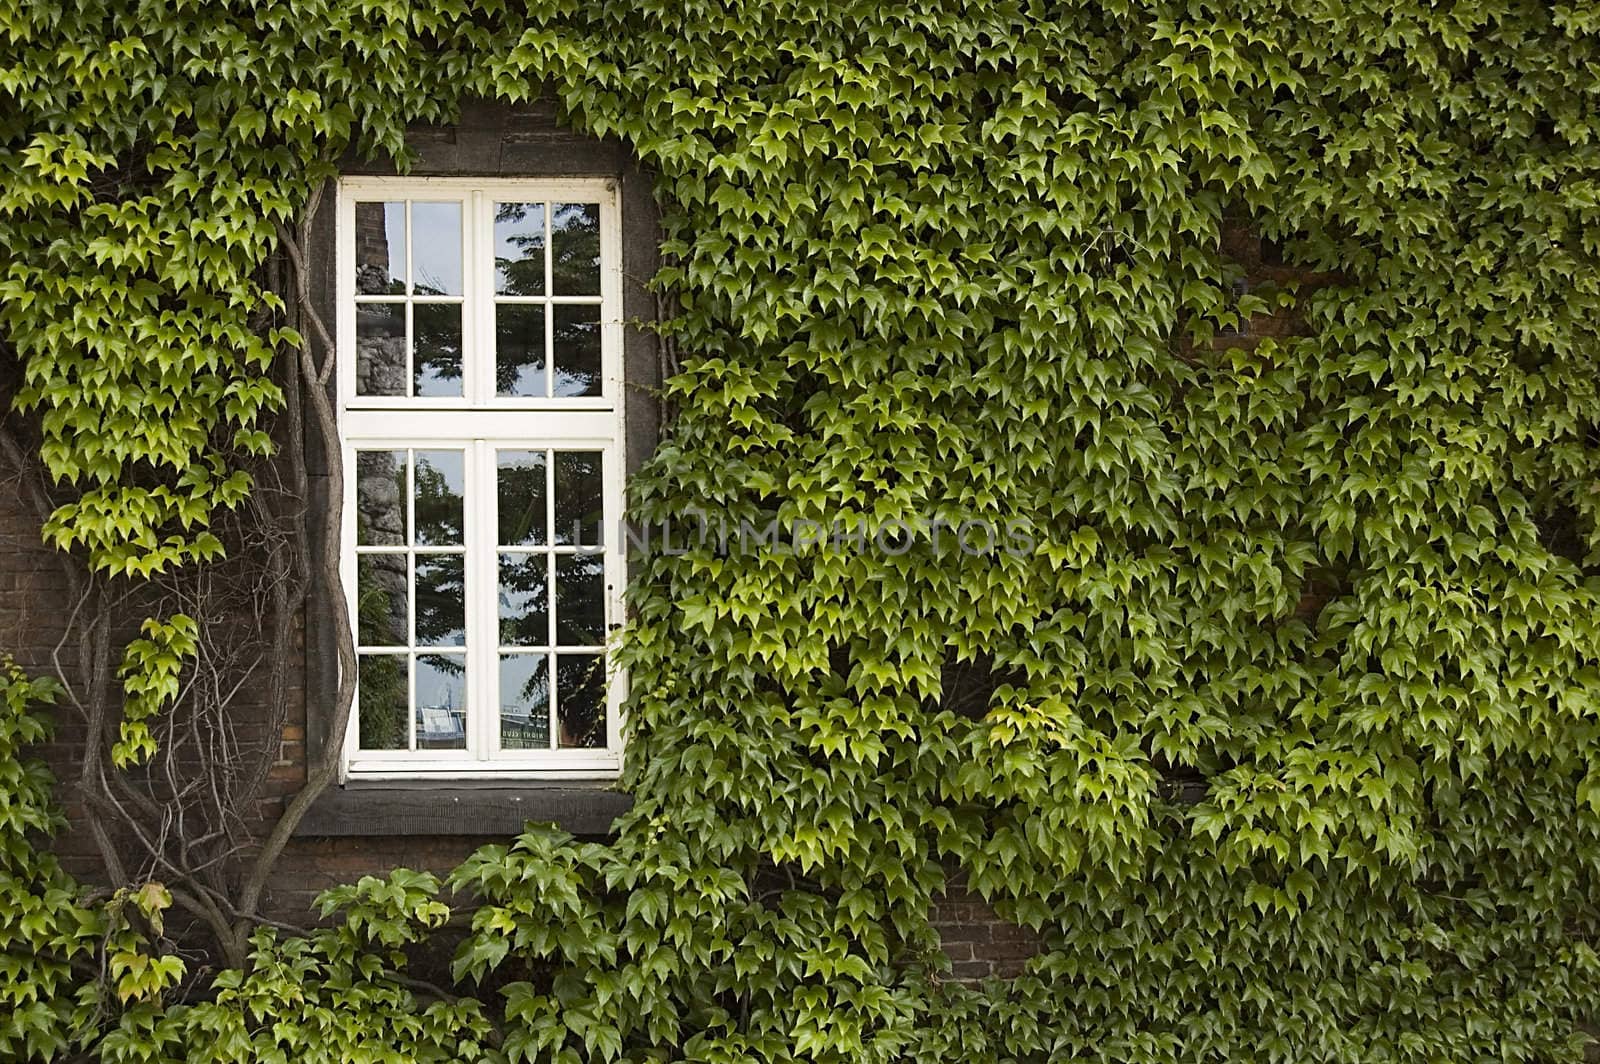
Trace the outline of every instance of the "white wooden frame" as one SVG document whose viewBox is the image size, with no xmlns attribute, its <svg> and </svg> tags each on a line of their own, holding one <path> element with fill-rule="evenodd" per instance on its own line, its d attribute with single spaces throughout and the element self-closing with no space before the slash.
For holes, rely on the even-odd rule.
<svg viewBox="0 0 1600 1064">
<path fill-rule="evenodd" d="M 551 779 L 614 777 L 621 769 L 622 712 L 627 678 L 616 666 L 615 646 L 607 646 L 606 748 L 501 752 L 499 746 L 496 451 L 546 449 L 602 452 L 603 469 L 605 630 L 613 635 L 621 625 L 626 574 L 622 528 L 625 432 L 622 363 L 622 239 L 616 182 L 608 179 L 561 180 L 350 178 L 340 182 L 337 209 L 338 391 L 346 486 L 343 508 L 343 577 L 352 618 L 356 608 L 356 451 L 361 450 L 460 450 L 465 453 L 464 524 L 467 672 L 467 750 L 360 751 L 359 698 L 344 743 L 344 777 L 365 779 L 513 777 Z M 355 395 L 355 204 L 362 201 L 460 201 L 463 221 L 462 397 L 376 397 Z M 552 251 L 546 211 L 546 296 L 518 301 L 545 303 L 547 352 L 556 303 L 600 303 L 602 394 L 597 397 L 504 397 L 495 395 L 493 213 L 494 202 L 600 203 L 600 298 L 552 296 L 548 270 Z M 415 728 L 416 706 L 408 705 L 408 733 Z M 414 254 L 409 230 L 405 253 Z"/>
</svg>

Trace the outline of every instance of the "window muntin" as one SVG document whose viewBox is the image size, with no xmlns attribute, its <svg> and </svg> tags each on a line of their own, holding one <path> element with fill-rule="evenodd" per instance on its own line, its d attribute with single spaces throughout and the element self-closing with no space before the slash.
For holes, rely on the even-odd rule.
<svg viewBox="0 0 1600 1064">
<path fill-rule="evenodd" d="M 606 644 L 621 615 L 622 553 L 604 539 L 621 514 L 620 241 L 615 197 L 609 182 L 486 182 L 351 180 L 341 185 L 341 425 L 346 454 L 346 559 L 358 655 L 358 697 L 347 742 L 347 772 L 356 776 L 475 775 L 596 776 L 618 771 L 622 684 Z"/>
</svg>

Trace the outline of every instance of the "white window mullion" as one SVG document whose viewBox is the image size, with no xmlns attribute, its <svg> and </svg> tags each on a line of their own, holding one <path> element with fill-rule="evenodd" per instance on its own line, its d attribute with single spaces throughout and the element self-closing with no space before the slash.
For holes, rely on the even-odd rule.
<svg viewBox="0 0 1600 1064">
<path fill-rule="evenodd" d="M 406 752 L 416 753 L 416 654 L 408 653 L 405 657 L 405 683 L 406 697 L 405 718 Z"/>
<path fill-rule="evenodd" d="M 624 368 L 623 345 L 624 329 L 622 305 L 623 282 L 621 225 L 616 197 L 612 194 L 602 202 L 600 212 L 602 269 L 601 274 L 602 309 L 600 330 L 601 338 L 602 393 L 620 410 L 624 399 Z"/>
<path fill-rule="evenodd" d="M 479 359 L 472 356 L 478 349 L 477 326 L 474 305 L 478 298 L 475 263 L 477 256 L 477 192 L 466 192 L 460 198 L 462 226 L 462 293 L 461 316 L 462 368 L 462 399 L 469 407 L 478 405 L 481 391 Z"/>
<path fill-rule="evenodd" d="M 548 598 L 545 637 L 544 667 L 548 681 L 547 716 L 547 743 L 550 750 L 558 749 L 559 711 L 556 680 L 557 674 L 556 637 L 557 612 L 555 580 L 556 506 L 556 474 L 557 448 L 546 448 L 545 453 L 545 473 L 546 533 L 543 560 Z"/>
<path fill-rule="evenodd" d="M 554 397 L 557 365 L 554 344 L 554 321 L 556 306 L 554 302 L 553 263 L 554 252 L 553 239 L 554 232 L 553 215 L 556 204 L 553 200 L 544 204 L 543 214 L 544 230 L 544 262 L 543 311 L 545 366 L 545 395 Z M 552 682 L 551 690 L 553 700 L 554 686 Z"/>
<path fill-rule="evenodd" d="M 485 219 L 489 216 L 484 194 L 477 189 L 465 195 L 462 206 L 464 247 L 462 320 L 463 324 L 463 394 L 471 405 L 481 405 L 494 395 L 493 331 L 492 319 L 486 320 L 484 310 L 492 301 L 492 279 L 486 285 L 483 260 L 487 259 L 492 266 L 492 232 L 485 233 Z"/>
<path fill-rule="evenodd" d="M 482 720 L 481 745 L 486 759 L 492 759 L 500 753 L 499 719 L 503 697 L 500 689 L 499 660 L 499 557 L 497 546 L 500 537 L 498 514 L 498 456 L 495 440 L 483 440 L 478 443 L 485 486 L 482 509 L 486 517 L 479 543 L 484 581 L 480 606 L 484 629 L 480 644 L 480 667 L 485 677 L 484 686 L 486 711 Z"/>
<path fill-rule="evenodd" d="M 469 632 L 469 670 L 472 675 L 470 725 L 472 736 L 470 743 L 477 761 L 489 761 L 496 751 L 499 693 L 495 654 L 498 635 L 497 568 L 494 541 L 497 534 L 496 492 L 493 444 L 485 440 L 474 440 L 469 451 L 473 473 L 473 500 L 469 508 L 473 516 L 469 542 L 469 564 L 474 575 L 468 611 L 473 620 L 475 631 Z"/>
<path fill-rule="evenodd" d="M 415 339 L 413 278 L 414 242 L 412 220 L 413 204 L 407 200 L 404 210 L 405 271 L 404 282 L 405 300 L 403 307 L 405 358 L 405 374 L 399 389 L 402 396 L 411 397 L 415 372 Z"/>
<path fill-rule="evenodd" d="M 405 637 L 408 684 L 407 718 L 408 750 L 415 751 L 419 748 L 416 730 L 417 713 L 416 596 L 416 556 L 415 549 L 417 534 L 415 505 L 416 489 L 416 449 L 404 450 L 406 457 L 406 497 L 404 504 L 407 517 L 403 540 L 408 548 L 403 555 L 406 567 L 407 609 L 407 626 Z"/>
</svg>

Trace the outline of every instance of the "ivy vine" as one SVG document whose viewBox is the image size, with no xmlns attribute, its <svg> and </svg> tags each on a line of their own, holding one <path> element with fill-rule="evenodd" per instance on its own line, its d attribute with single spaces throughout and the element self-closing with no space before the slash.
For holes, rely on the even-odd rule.
<svg viewBox="0 0 1600 1064">
<path fill-rule="evenodd" d="M 654 1061 L 1580 1061 L 1600 983 L 1600 757 L 1600 402 L 1600 8 L 1545 0 L 1070 0 L 1063 2 L 596 3 L 25 1 L 0 11 L 0 336 L 41 461 L 70 492 L 43 532 L 111 580 L 135 581 L 219 558 L 218 516 L 244 503 L 286 395 L 272 370 L 318 340 L 289 328 L 267 268 L 346 148 L 404 158 L 407 123 L 450 120 L 464 99 L 555 96 L 573 127 L 622 139 L 656 177 L 676 374 L 664 385 L 672 429 L 630 491 L 641 521 L 698 511 L 728 523 L 1025 521 L 1033 552 L 770 550 L 731 560 L 708 549 L 636 559 L 626 651 L 632 687 L 627 785 L 636 801 L 612 844 L 577 843 L 545 828 L 478 852 L 447 879 L 407 871 L 329 892 L 326 928 L 302 937 L 252 925 L 248 960 L 196 989 L 164 939 L 159 883 L 92 900 L 30 844 L 50 822 L 28 706 L 49 691 L 13 674 L 1 723 L 0 1053 L 12 1059 Z M 950 980 L 927 912 L 955 871 L 1042 945 L 1022 976 L 973 988 Z M 191 631 L 179 617 L 157 619 L 125 659 L 125 759 L 142 757 Z M 447 920 L 446 885 L 473 900 L 448 987 L 420 981 L 406 955 Z M 1279 264 L 1238 253 L 1241 230 L 1266 240 Z"/>
</svg>

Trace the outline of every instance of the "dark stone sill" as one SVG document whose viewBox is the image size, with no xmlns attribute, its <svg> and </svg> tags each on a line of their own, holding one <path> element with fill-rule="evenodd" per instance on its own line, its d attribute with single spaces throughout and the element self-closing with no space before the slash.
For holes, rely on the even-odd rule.
<svg viewBox="0 0 1600 1064">
<path fill-rule="evenodd" d="M 297 837 L 403 836 L 513 836 L 520 833 L 527 821 L 554 822 L 559 828 L 577 836 L 599 837 L 611 834 L 613 821 L 631 806 L 631 796 L 614 788 L 615 781 L 396 781 L 353 781 L 327 789 L 314 803 L 294 832 Z"/>
</svg>

